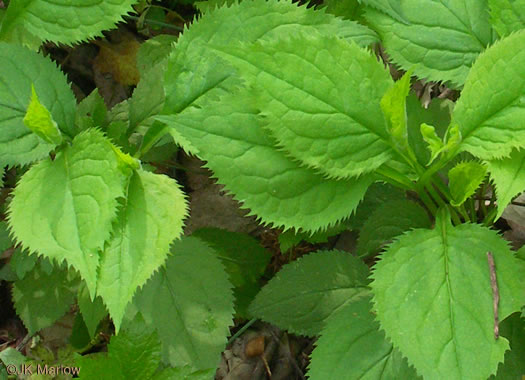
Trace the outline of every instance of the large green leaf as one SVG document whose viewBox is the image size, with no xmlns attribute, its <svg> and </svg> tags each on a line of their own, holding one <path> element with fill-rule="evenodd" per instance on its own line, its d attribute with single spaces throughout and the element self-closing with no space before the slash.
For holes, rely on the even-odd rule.
<svg viewBox="0 0 525 380">
<path fill-rule="evenodd" d="M 248 94 L 242 93 L 235 97 L 228 97 L 219 102 L 208 105 L 204 110 L 192 108 L 178 115 L 158 118 L 171 126 L 175 141 L 180 134 L 195 147 L 200 157 L 207 162 L 207 166 L 213 171 L 219 182 L 239 200 L 265 223 L 272 223 L 277 226 L 302 228 L 307 231 L 315 231 L 324 228 L 350 216 L 362 198 L 373 178 L 367 176 L 343 181 L 329 180 L 309 169 L 300 166 L 275 147 L 274 142 L 259 125 L 254 106 Z"/>
<path fill-rule="evenodd" d="M 158 369 L 161 357 L 161 346 L 158 335 L 152 326 L 146 325 L 138 315 L 121 333 L 111 338 L 110 342 L 107 346 L 108 350 L 107 354 L 100 353 L 79 357 L 76 361 L 80 368 L 80 374 L 79 378 L 89 380 L 103 377 L 114 380 L 139 379 L 149 380 L 155 378 L 154 373 Z"/>
<path fill-rule="evenodd" d="M 428 228 L 431 224 L 427 213 L 421 206 L 414 202 L 406 200 L 398 200 L 388 201 L 378 207 L 365 222 L 359 233 L 359 238 L 356 250 L 356 253 L 360 256 L 378 252 L 382 245 L 408 230 L 415 228 Z"/>
<path fill-rule="evenodd" d="M 250 43 L 262 38 L 267 39 L 294 34 L 299 30 L 309 34 L 334 35 L 352 40 L 364 46 L 377 41 L 376 35 L 369 29 L 352 21 L 343 20 L 327 13 L 323 10 L 316 10 L 295 4 L 288 0 L 274 0 L 266 1 L 248 0 L 228 7 L 222 7 L 212 12 L 207 12 L 190 26 L 179 39 L 174 50 L 169 59 L 165 78 L 166 112 L 176 113 L 193 104 L 200 104 L 207 99 L 216 97 L 225 91 L 230 92 L 237 82 L 230 77 L 234 71 L 230 67 L 213 55 L 208 47 L 209 44 L 228 45 L 244 42 Z"/>
<path fill-rule="evenodd" d="M 488 169 L 490 176 L 494 183 L 497 197 L 497 207 L 498 209 L 496 219 L 502 215 L 505 209 L 510 203 L 514 197 L 525 190 L 525 150 L 516 150 L 511 153 L 510 157 L 500 160 L 492 160 L 487 163 Z"/>
<path fill-rule="evenodd" d="M 492 34 L 488 11 L 487 0 L 401 0 L 397 1 L 385 0 L 363 0 L 362 2 L 372 7 L 366 9 L 365 16 L 373 30 L 377 31 L 388 53 L 394 62 L 406 70 L 417 64 L 413 72 L 420 77 L 436 81 L 450 81 L 453 85 L 460 86 L 464 83 L 471 66 L 478 56 L 492 41 Z"/>
<path fill-rule="evenodd" d="M 42 255 L 60 262 L 64 260 L 77 269 L 85 280 L 92 296 L 95 292 L 99 262 L 99 252 L 103 247 L 105 241 L 109 239 L 117 209 L 117 197 L 124 196 L 125 176 L 119 166 L 120 162 L 111 143 L 98 130 L 90 129 L 76 136 L 71 146 L 58 153 L 54 160 L 48 159 L 37 164 L 24 174 L 14 191 L 14 197 L 9 206 L 9 223 L 14 235 L 23 246 Z"/>
<path fill-rule="evenodd" d="M 213 250 L 198 238 L 186 237 L 172 244 L 173 255 L 166 261 L 166 267 L 161 268 L 137 293 L 135 302 L 147 323 L 155 326 L 163 345 L 163 358 L 173 366 L 182 366 L 189 365 L 196 369 L 204 369 L 215 368 L 218 363 L 229 333 L 228 327 L 232 324 L 233 306 L 233 298 L 229 281 L 222 265 Z"/>
<path fill-rule="evenodd" d="M 392 379 L 407 380 L 418 379 L 416 372 L 393 346 L 386 340 L 384 332 L 380 331 L 380 327 L 371 311 L 370 297 L 365 297 L 345 305 L 334 315 L 327 320 L 325 326 L 321 331 L 321 336 L 316 343 L 316 347 L 312 353 L 308 373 L 310 380 L 324 380 L 328 379 L 347 380 L 361 379 L 366 380 L 388 380 Z"/>
<path fill-rule="evenodd" d="M 253 82 L 258 95 L 257 102 L 268 128 L 286 152 L 312 168 L 319 169 L 330 177 L 346 178 L 372 171 L 393 157 L 390 139 L 380 107 L 381 98 L 393 83 L 389 73 L 370 53 L 354 44 L 338 39 L 317 35 L 310 37 L 296 37 L 240 47 L 228 45 L 212 47 L 224 57 L 233 57 L 232 63 Z"/>
<path fill-rule="evenodd" d="M 0 39 L 11 41 L 18 28 L 24 28 L 42 41 L 48 40 L 53 42 L 69 44 L 98 36 L 103 36 L 101 32 L 114 27 L 116 23 L 122 20 L 122 16 L 132 11 L 132 6 L 137 0 L 78 0 L 73 2 L 69 0 L 12 0 L 3 19 L 0 31 Z"/>
<path fill-rule="evenodd" d="M 33 334 L 41 329 L 49 326 L 66 313 L 69 309 L 75 298 L 75 287 L 79 280 L 65 270 L 56 268 L 49 274 L 42 270 L 42 266 L 38 265 L 21 280 L 15 281 L 13 287 L 13 298 L 14 304 L 17 314 L 21 319 L 28 330 L 28 334 Z"/>
<path fill-rule="evenodd" d="M 282 328 L 298 334 L 312 336 L 319 334 L 327 318 L 349 303 L 366 295 L 368 291 L 368 268 L 362 261 L 347 252 L 337 251 L 320 251 L 302 257 L 296 261 L 286 265 L 261 291 L 250 306 L 250 311 L 253 316 L 270 322 Z"/>
<path fill-rule="evenodd" d="M 490 8 L 491 22 L 494 28 L 500 36 L 508 35 L 525 27 L 525 0 L 488 0 Z"/>
<path fill-rule="evenodd" d="M 296 33 L 299 29 L 307 34 L 318 33 L 328 36 L 336 36 L 354 41 L 363 47 L 378 41 L 375 33 L 368 28 L 353 21 L 343 20 L 325 12 L 325 9 L 316 10 L 305 5 L 299 6 L 290 0 L 270 0 L 265 2 L 256 0 L 246 0 L 239 3 L 219 8 L 212 12 L 207 12 L 192 24 L 190 28 L 184 32 L 177 44 L 180 50 L 183 46 L 187 51 L 194 45 L 203 43 L 222 44 L 232 43 L 232 39 L 245 42 L 253 42 L 261 38 L 270 39 Z"/>
<path fill-rule="evenodd" d="M 395 201 L 406 200 L 406 195 L 404 191 L 390 184 L 378 182 L 371 185 L 367 190 L 363 200 L 356 209 L 355 213 L 349 219 L 348 223 L 351 227 L 351 229 L 360 230 L 366 221 L 371 215 L 376 210 L 380 207 L 383 207 L 386 203 Z"/>
<path fill-rule="evenodd" d="M 459 125 L 463 140 L 460 149 L 465 150 L 484 160 L 499 159 L 510 155 L 512 149 L 525 147 L 525 126 L 522 121 L 525 117 L 525 81 L 521 79 L 525 76 L 525 50 L 520 48 L 525 44 L 525 31 L 520 31 L 494 44 L 482 54 L 473 66 L 460 97 L 456 104 L 452 117 L 452 123 Z"/>
<path fill-rule="evenodd" d="M 258 241 L 246 234 L 232 232 L 215 228 L 201 228 L 191 235 L 199 238 L 205 242 L 217 252 L 217 256 L 223 264 L 231 282 L 234 287 L 234 292 L 237 314 L 243 316 L 247 316 L 247 310 L 248 306 L 260 289 L 259 281 L 266 268 L 271 256 L 270 252 L 263 248 Z"/>
<path fill-rule="evenodd" d="M 504 240 L 493 230 L 474 224 L 465 224 L 453 227 L 445 215 L 437 219 L 434 230 L 415 230 L 402 236 L 388 248 L 374 268 L 372 287 L 374 295 L 375 310 L 382 327 L 395 346 L 400 350 L 425 378 L 470 379 L 486 378 L 495 372 L 510 344 L 504 337 L 494 338 L 493 294 L 491 285 L 487 252 L 491 252 L 494 257 L 500 296 L 499 309 L 499 318 L 503 319 L 521 308 L 525 300 L 523 277 L 520 272 L 522 268 Z"/>
<path fill-rule="evenodd" d="M 163 175 L 159 175 L 144 171 L 138 170 L 131 177 L 127 191 L 127 198 L 118 212 L 117 220 L 114 226 L 111 238 L 105 248 L 101 259 L 97 287 L 97 292 L 103 299 L 118 330 L 127 305 L 132 299 L 136 289 L 144 284 L 166 259 L 169 251 L 170 243 L 182 233 L 183 220 L 187 214 L 187 207 L 184 195 L 175 180 Z"/>
<path fill-rule="evenodd" d="M 61 130 L 71 137 L 75 134 L 74 124 L 75 116 L 75 99 L 64 75 L 51 60 L 30 51 L 20 46 L 12 45 L 0 42 L 0 166 L 24 165 L 45 157 L 52 150 L 55 145 L 45 142 L 28 128 L 23 121 L 31 97 L 33 84 L 41 104 L 50 112 L 53 119 Z"/>
</svg>

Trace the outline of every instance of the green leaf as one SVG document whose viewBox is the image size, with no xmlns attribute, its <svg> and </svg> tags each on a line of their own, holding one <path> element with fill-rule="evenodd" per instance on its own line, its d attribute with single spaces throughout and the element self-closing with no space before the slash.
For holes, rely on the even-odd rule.
<svg viewBox="0 0 525 380">
<path fill-rule="evenodd" d="M 58 146 L 63 140 L 62 136 L 55 121 L 53 120 L 52 116 L 47 108 L 41 104 L 39 100 L 33 84 L 31 85 L 31 99 L 25 115 L 23 119 L 24 124 L 32 131 L 45 141 Z"/>
<path fill-rule="evenodd" d="M 415 230 L 402 236 L 388 248 L 374 268 L 372 286 L 377 317 L 387 336 L 417 369 L 422 376 L 432 378 L 463 379 L 468 378 L 477 379 L 486 378 L 495 372 L 509 346 L 507 338 L 494 339 L 493 297 L 487 255 L 489 250 L 494 256 L 500 297 L 499 316 L 501 320 L 521 308 L 525 300 L 520 266 L 505 241 L 494 231 L 476 224 L 464 224 L 454 227 L 446 219 L 438 217 L 434 230 Z"/>
<path fill-rule="evenodd" d="M 251 43 L 261 38 L 270 39 L 289 34 L 297 34 L 298 30 L 311 34 L 320 34 L 324 36 L 336 36 L 352 40 L 361 45 L 366 46 L 377 41 L 376 35 L 369 29 L 355 22 L 341 19 L 328 14 L 323 10 L 316 10 L 295 4 L 288 0 L 271 0 L 266 2 L 256 1 L 246 1 L 206 13 L 191 25 L 180 37 L 173 52 L 170 56 L 165 78 L 166 113 L 177 113 L 192 105 L 200 106 L 208 100 L 229 92 L 239 84 L 238 79 L 232 77 L 234 71 L 231 67 L 211 53 L 209 44 L 230 46 L 233 41 Z M 190 146 L 183 148 L 191 152 Z"/>
<path fill-rule="evenodd" d="M 410 146 L 414 152 L 420 164 L 427 165 L 434 156 L 430 153 L 438 152 L 441 145 L 439 143 L 444 135 L 450 123 L 450 119 L 451 113 L 450 106 L 454 104 L 450 100 L 444 99 L 434 98 L 429 105 L 428 108 L 424 108 L 415 94 L 412 93 L 408 95 L 406 103 L 408 120 L 408 138 Z M 431 127 L 437 135 L 434 135 L 431 130 L 425 131 L 431 134 L 424 136 L 420 125 L 424 123 Z M 433 149 L 429 151 L 429 145 L 432 145 Z M 427 142 L 426 136 L 429 140 Z"/>
<path fill-rule="evenodd" d="M 348 222 L 353 230 L 360 230 L 363 226 L 365 222 L 376 209 L 386 203 L 398 200 L 406 200 L 406 195 L 404 191 L 389 184 L 383 183 L 373 183 L 368 189 L 362 201 L 357 208 L 355 214 L 351 216 Z"/>
<path fill-rule="evenodd" d="M 356 20 L 360 15 L 361 11 L 361 7 L 358 0 L 324 0 L 323 3 L 326 7 L 326 12 L 345 19 Z"/>
<path fill-rule="evenodd" d="M 456 104 L 453 114 L 453 123 L 458 124 L 463 138 L 460 148 L 484 160 L 500 159 L 509 156 L 513 148 L 525 147 L 525 128 L 522 121 L 525 116 L 525 81 L 515 79 L 525 76 L 525 50 L 516 47 L 525 44 L 525 31 L 520 31 L 495 43 L 482 54 L 473 66 L 460 97 Z"/>
<path fill-rule="evenodd" d="M 10 364 L 15 365 L 18 369 L 23 364 L 27 362 L 27 357 L 26 357 L 19 351 L 14 348 L 10 347 L 7 347 L 0 352 L 0 360 L 6 365 Z"/>
<path fill-rule="evenodd" d="M 514 197 L 525 190 L 525 171 L 523 169 L 525 165 L 525 150 L 515 151 L 511 153 L 510 157 L 500 160 L 492 160 L 487 162 L 488 170 L 490 172 L 490 176 L 494 183 L 497 197 L 497 207 L 498 209 L 496 219 L 498 219 L 503 213 L 505 209 L 511 202 Z"/>
<path fill-rule="evenodd" d="M 216 368 L 213 368 L 205 370 L 200 370 L 196 371 L 188 365 L 183 367 L 176 367 L 178 368 L 169 367 L 155 377 L 155 380 L 209 380 L 214 378 L 217 371 Z"/>
<path fill-rule="evenodd" d="M 14 191 L 14 197 L 9 206 L 9 224 L 14 235 L 23 245 L 31 251 L 60 262 L 64 260 L 77 269 L 85 280 L 92 296 L 95 292 L 99 262 L 99 252 L 103 247 L 105 241 L 109 239 L 117 209 L 117 197 L 123 197 L 126 177 L 119 168 L 119 161 L 113 150 L 113 145 L 98 130 L 90 129 L 76 136 L 71 146 L 58 153 L 54 161 L 48 159 L 37 164 L 24 174 Z"/>
<path fill-rule="evenodd" d="M 206 166 L 212 170 L 220 183 L 225 185 L 226 190 L 234 194 L 235 198 L 248 208 L 265 223 L 272 223 L 277 227 L 282 226 L 286 229 L 292 227 L 301 228 L 307 231 L 315 231 L 326 228 L 350 216 L 362 198 L 368 186 L 374 179 L 368 176 L 342 181 L 329 180 L 309 169 L 300 166 L 275 147 L 274 142 L 265 132 L 258 123 L 257 112 L 249 95 L 242 93 L 237 97 L 228 97 L 219 102 L 208 105 L 204 112 L 193 108 L 173 117 L 157 117 L 160 121 L 167 122 L 175 136 L 182 135 L 199 151 L 199 157 L 208 162 Z"/>
<path fill-rule="evenodd" d="M 101 31 L 114 28 L 116 23 L 122 20 L 122 16 L 132 11 L 132 5 L 137 1 L 133 0 L 113 0 L 109 1 L 79 0 L 73 2 L 65 0 L 54 1 L 46 0 L 15 0 L 10 3 L 0 29 L 0 39 L 11 40 L 13 31 L 22 26 L 42 41 L 51 41 L 57 43 L 70 44 L 102 35 Z"/>
<path fill-rule="evenodd" d="M 108 112 L 107 108 L 101 95 L 99 94 L 98 89 L 95 89 L 85 98 L 78 104 L 77 109 L 75 123 L 82 130 L 97 127 L 106 127 L 106 119 Z"/>
<path fill-rule="evenodd" d="M 41 103 L 50 113 L 53 119 L 65 134 L 72 136 L 76 133 L 74 126 L 76 101 L 64 75 L 51 60 L 19 46 L 4 43 L 0 41 L 0 106 L 0 167 L 7 166 L 24 165 L 43 158 L 53 149 L 54 145 L 46 142 L 30 131 L 26 126 L 23 121 L 31 96 L 31 89 L 33 85 Z"/>
<path fill-rule="evenodd" d="M 149 39 L 140 45 L 137 55 L 137 68 L 142 75 L 148 72 L 158 64 L 166 59 L 173 50 L 173 44 L 177 41 L 177 37 L 172 35 L 162 34 Z"/>
<path fill-rule="evenodd" d="M 230 6 L 238 2 L 237 0 L 207 0 L 205 1 L 195 1 L 194 4 L 197 9 L 203 14 L 214 10 L 217 8 L 225 6 Z"/>
<path fill-rule="evenodd" d="M 91 300 L 88 289 L 83 282 L 80 287 L 77 298 L 78 302 L 79 309 L 87 329 L 91 338 L 94 338 L 98 326 L 101 320 L 107 315 L 107 311 L 105 306 L 101 298 L 97 297 L 93 300 Z"/>
<path fill-rule="evenodd" d="M 525 0 L 487 0 L 490 8 L 491 23 L 498 34 L 502 37 L 522 29 L 525 27 Z"/>
<path fill-rule="evenodd" d="M 366 221 L 360 231 L 356 252 L 359 256 L 363 256 L 378 252 L 384 244 L 399 235 L 413 228 L 429 228 L 431 224 L 429 217 L 424 209 L 416 203 L 408 200 L 398 200 L 396 201 L 388 201 L 378 207 L 370 216 Z"/>
<path fill-rule="evenodd" d="M 349 380 L 359 379 L 374 380 L 401 379 L 405 380 L 418 379 L 414 369 L 408 365 L 406 359 L 402 358 L 401 353 L 387 341 L 383 332 L 379 330 L 379 325 L 371 311 L 370 297 L 365 297 L 345 305 L 334 315 L 327 320 L 325 326 L 321 331 L 321 336 L 316 342 L 316 347 L 312 353 L 307 375 L 312 380 L 322 380 L 326 379 Z"/>
<path fill-rule="evenodd" d="M 154 122 L 151 117 L 160 113 L 164 105 L 165 97 L 163 83 L 165 70 L 166 66 L 165 62 L 161 62 L 142 75 L 141 79 L 129 100 L 129 125 L 130 131 L 135 131 L 139 126 Z"/>
<path fill-rule="evenodd" d="M 394 83 L 386 92 L 381 99 L 380 104 L 381 109 L 386 118 L 388 127 L 388 131 L 395 146 L 402 151 L 407 151 L 408 147 L 407 115 L 406 108 L 406 99 L 410 90 L 410 82 L 412 70 L 410 70 L 405 73 L 401 79 Z"/>
<path fill-rule="evenodd" d="M 351 228 L 349 221 L 344 221 L 322 231 L 318 231 L 312 234 L 301 231 L 296 231 L 291 229 L 279 234 L 278 239 L 281 252 L 284 253 L 301 242 L 304 241 L 311 243 L 311 244 L 326 243 L 330 237 L 337 235 Z"/>
<path fill-rule="evenodd" d="M 23 279 L 27 272 L 31 271 L 35 266 L 38 260 L 37 255 L 30 255 L 25 251 L 20 250 L 22 249 L 17 248 L 13 253 L 10 260 L 10 264 L 12 268 L 14 273 L 16 273 L 18 279 Z"/>
<path fill-rule="evenodd" d="M 428 150 L 430 151 L 430 157 L 428 163 L 425 165 L 430 165 L 444 149 L 444 144 L 441 138 L 437 134 L 434 127 L 423 122 L 420 127 L 420 132 L 423 139 L 426 142 Z"/>
<path fill-rule="evenodd" d="M 338 251 L 320 251 L 302 257 L 295 261 L 284 266 L 280 272 L 273 278 L 268 283 L 257 296 L 251 305 L 249 310 L 253 316 L 272 323 L 293 333 L 310 336 L 317 335 L 321 330 L 326 319 L 348 304 L 366 295 L 368 287 L 368 268 L 362 261 L 346 252 Z"/>
<path fill-rule="evenodd" d="M 366 46 L 378 41 L 376 34 L 368 28 L 356 22 L 342 19 L 326 13 L 325 9 L 316 10 L 305 5 L 299 6 L 288 0 L 272 0 L 264 2 L 251 0 L 219 8 L 212 12 L 206 12 L 181 36 L 177 44 L 177 49 L 183 48 L 187 51 L 195 48 L 197 44 L 207 43 L 223 45 L 231 44 L 233 38 L 240 42 L 254 42 L 261 38 L 269 40 L 291 34 L 296 34 L 299 30 L 307 34 L 319 33 L 326 36 L 335 36 L 353 41 L 362 46 Z M 202 45 L 198 49 L 203 50 L 204 46 Z"/>
<path fill-rule="evenodd" d="M 77 363 L 80 367 L 80 374 L 79 378 L 88 380 L 98 378 L 103 374 L 104 377 L 118 380 L 133 379 L 153 379 L 153 376 L 159 365 L 161 357 L 161 346 L 157 332 L 142 321 L 138 316 L 134 321 L 127 326 L 120 334 L 112 337 L 108 346 L 108 355 L 98 354 L 84 356 L 77 359 Z"/>
<path fill-rule="evenodd" d="M 118 332 L 122 318 L 127 305 L 132 299 L 137 288 L 143 285 L 164 262 L 168 256 L 170 243 L 182 233 L 183 220 L 187 215 L 187 205 L 184 196 L 175 180 L 165 176 L 138 170 L 132 176 L 129 183 L 127 193 L 127 199 L 119 210 L 110 240 L 107 243 L 101 258 L 97 288 L 97 292 L 103 299 L 109 311 Z"/>
<path fill-rule="evenodd" d="M 215 250 L 225 269 L 234 288 L 234 294 L 236 301 L 236 312 L 242 315 L 247 315 L 247 309 L 249 304 L 260 289 L 259 280 L 271 258 L 271 254 L 260 245 L 258 241 L 248 235 L 214 228 L 203 228 L 194 232 L 192 236 L 197 237 L 202 240 Z"/>
<path fill-rule="evenodd" d="M 249 79 L 254 81 L 255 89 L 260 97 L 256 100 L 268 128 L 281 146 L 294 158 L 313 168 L 318 169 L 332 178 L 346 178 L 373 171 L 393 157 L 390 140 L 381 111 L 380 100 L 393 83 L 389 73 L 370 52 L 342 40 L 318 35 L 310 37 L 305 36 L 240 47 L 224 46 L 214 48 L 224 56 L 231 56 L 240 61 L 239 68 Z M 309 73 L 307 81 L 304 76 L 305 71 Z M 343 67 L 340 62 L 351 62 Z"/>
<path fill-rule="evenodd" d="M 468 73 L 471 66 L 478 56 L 492 41 L 492 33 L 487 4 L 487 0 L 439 1 L 429 0 L 402 0 L 398 1 L 384 0 L 363 0 L 363 4 L 370 5 L 365 12 L 365 17 L 373 29 L 378 33 L 387 52 L 394 62 L 406 70 L 417 64 L 413 73 L 421 78 L 433 81 L 449 81 L 454 86 L 459 87 L 464 84 Z"/>
<path fill-rule="evenodd" d="M 161 268 L 136 294 L 135 302 L 147 323 L 155 326 L 163 345 L 163 361 L 168 362 L 173 366 L 182 366 L 189 365 L 197 369 L 216 368 L 225 345 L 229 332 L 228 327 L 232 324 L 233 306 L 233 298 L 229 281 L 221 263 L 213 250 L 198 238 L 186 237 L 172 244 L 173 255 L 166 261 L 166 267 Z"/>
<path fill-rule="evenodd" d="M 9 235 L 8 226 L 6 222 L 4 221 L 0 221 L 0 252 L 4 253 L 3 252 L 13 246 L 13 243 Z"/>
<path fill-rule="evenodd" d="M 66 270 L 55 268 L 50 275 L 41 270 L 41 266 L 36 266 L 33 270 L 26 275 L 23 279 L 15 281 L 13 287 L 13 299 L 16 312 L 21 319 L 31 335 L 40 330 L 51 325 L 68 311 L 75 298 L 75 287 L 78 282 L 76 278 L 71 279 Z"/>
<path fill-rule="evenodd" d="M 461 162 L 457 164 L 448 172 L 449 186 L 452 197 L 451 205 L 456 206 L 461 206 L 468 198 L 474 194 L 485 178 L 487 171 L 487 167 L 479 162 L 473 161 L 467 161 L 465 162 Z"/>
<path fill-rule="evenodd" d="M 505 357 L 504 362 L 499 364 L 497 373 L 495 377 L 491 376 L 490 380 L 522 379 L 522 378 L 525 373 L 525 363 L 522 359 L 525 355 L 525 347 L 522 342 L 525 342 L 525 321 L 520 317 L 520 313 L 514 313 L 503 321 L 500 323 L 500 335 L 509 339 L 511 349 L 505 353 Z"/>
</svg>

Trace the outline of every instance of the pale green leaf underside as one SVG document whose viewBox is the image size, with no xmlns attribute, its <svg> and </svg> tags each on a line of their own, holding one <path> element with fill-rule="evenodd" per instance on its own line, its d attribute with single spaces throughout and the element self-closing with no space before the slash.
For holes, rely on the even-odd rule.
<svg viewBox="0 0 525 380">
<path fill-rule="evenodd" d="M 492 35 L 487 4 L 487 0 L 400 0 L 395 2 L 387 0 L 366 0 L 362 2 L 378 7 L 388 7 L 388 14 L 369 7 L 364 14 L 371 26 L 379 35 L 388 53 L 394 61 L 406 70 L 417 64 L 413 72 L 419 77 L 437 81 L 449 81 L 456 86 L 460 86 L 464 83 L 471 66 L 478 56 L 492 41 Z"/>
<path fill-rule="evenodd" d="M 509 157 L 501 160 L 493 160 L 487 162 L 488 170 L 495 185 L 497 198 L 497 205 L 498 209 L 496 219 L 500 217 L 514 197 L 525 190 L 525 150 L 518 151 L 513 151 Z"/>
<path fill-rule="evenodd" d="M 97 288 L 97 292 L 103 299 L 118 330 L 127 305 L 131 300 L 137 288 L 143 285 L 165 260 L 169 252 L 170 243 L 182 233 L 183 220 L 187 214 L 187 207 L 184 195 L 175 180 L 165 176 L 139 170 L 132 175 L 128 188 L 127 199 L 118 211 L 117 221 L 114 225 L 112 235 L 105 248 L 101 258 Z"/>
<path fill-rule="evenodd" d="M 76 42 L 98 36 L 102 36 L 102 31 L 113 28 L 117 22 L 122 21 L 122 16 L 132 11 L 132 4 L 136 3 L 136 0 L 78 0 L 74 2 L 70 0 L 12 0 L 9 6 L 0 29 L 0 39 L 5 39 L 17 27 L 21 26 L 37 37 L 42 41 L 50 41 L 58 43 L 70 44 Z"/>
<path fill-rule="evenodd" d="M 524 299 L 521 269 L 505 241 L 495 232 L 479 225 L 465 224 L 455 227 L 439 218 L 434 230 L 415 230 L 404 235 L 389 247 L 376 265 L 371 286 L 375 297 L 375 310 L 382 327 L 395 346 L 400 350 L 425 378 L 470 379 L 486 378 L 495 371 L 509 345 L 505 338 L 494 339 L 493 295 L 491 287 L 487 251 L 492 252 L 495 262 L 500 295 L 499 314 L 500 320 L 520 309 Z"/>
<path fill-rule="evenodd" d="M 393 154 L 380 105 L 381 98 L 393 83 L 389 73 L 370 52 L 343 40 L 316 35 L 312 37 L 304 36 L 235 48 L 230 45 L 212 47 L 225 58 L 232 57 L 232 62 L 247 79 L 254 82 L 256 92 L 261 92 L 257 102 L 269 130 L 288 154 L 313 168 L 318 169 L 330 177 L 346 178 L 372 171 L 392 158 Z"/>
<path fill-rule="evenodd" d="M 14 191 L 14 196 L 9 208 L 9 223 L 14 235 L 23 246 L 44 256 L 61 262 L 65 260 L 77 270 L 85 280 L 92 296 L 95 292 L 99 256 L 99 252 L 110 235 L 112 221 L 116 215 L 117 203 L 116 198 L 124 195 L 124 176 L 118 168 L 118 161 L 110 143 L 99 130 L 91 129 L 78 135 L 74 140 L 72 146 L 59 153 L 53 161 L 48 159 L 37 164 L 24 174 Z"/>
<path fill-rule="evenodd" d="M 459 206 L 465 202 L 468 198 L 474 194 L 485 178 L 487 170 L 486 166 L 476 161 L 468 161 L 459 163 L 449 170 L 448 176 L 449 178 L 449 186 L 452 198 L 451 204 L 455 206 Z"/>
<path fill-rule="evenodd" d="M 379 330 L 380 326 L 371 312 L 371 303 L 369 297 L 364 297 L 343 306 L 336 314 L 328 319 L 325 326 L 321 331 L 321 336 L 316 343 L 316 347 L 312 353 L 309 369 L 307 374 L 311 380 L 324 380 L 328 379 L 347 380 L 361 379 L 366 380 L 389 380 L 393 379 L 406 380 L 419 379 L 414 369 L 408 365 L 407 361 L 403 358 L 398 350 L 393 348 L 391 343 L 387 341 L 383 332 Z"/>
<path fill-rule="evenodd" d="M 75 99 L 63 73 L 56 66 L 52 61 L 22 47 L 0 42 L 0 166 L 24 165 L 45 157 L 55 145 L 47 143 L 29 130 L 24 123 L 23 119 L 30 101 L 32 84 L 33 84 L 40 101 L 50 112 L 54 120 L 62 131 L 72 135 L 75 116 Z"/>
<path fill-rule="evenodd" d="M 320 251 L 303 257 L 285 266 L 260 292 L 251 305 L 249 311 L 254 316 L 274 324 L 293 333 L 310 336 L 318 335 L 326 320 L 346 305 L 368 294 L 368 268 L 363 262 L 349 253 L 340 251 Z"/>
<path fill-rule="evenodd" d="M 198 149 L 200 156 L 222 184 L 241 202 L 265 223 L 271 223 L 277 226 L 301 228 L 307 231 L 314 231 L 326 228 L 351 215 L 364 195 L 368 186 L 374 180 L 369 176 L 341 181 L 329 180 L 309 169 L 302 167 L 275 148 L 274 143 L 260 126 L 248 94 L 242 93 L 237 97 L 224 98 L 221 102 L 208 105 L 205 110 L 191 108 L 178 115 L 159 118 L 170 126 L 177 135 L 182 135 Z"/>
<path fill-rule="evenodd" d="M 359 238 L 356 251 L 359 256 L 362 256 L 379 251 L 382 245 L 404 232 L 414 228 L 426 228 L 430 227 L 430 220 L 425 210 L 416 203 L 408 200 L 393 200 L 381 204 L 370 216 L 365 222 L 359 233 Z"/>
<path fill-rule="evenodd" d="M 508 35 L 525 27 L 525 0 L 488 0 L 490 9 L 491 23 L 498 34 L 503 37 L 503 36 Z"/>
<path fill-rule="evenodd" d="M 515 79 L 525 77 L 525 50 L 518 47 L 525 45 L 525 31 L 520 31 L 497 42 L 483 53 L 474 64 L 466 82 L 460 98 L 457 102 L 452 116 L 453 122 L 459 125 L 463 140 L 460 149 L 467 151 L 484 160 L 500 159 L 509 155 L 513 148 L 525 147 L 525 125 L 523 121 L 525 117 L 525 81 Z"/>
<path fill-rule="evenodd" d="M 147 322 L 155 325 L 163 345 L 163 358 L 173 366 L 181 366 L 190 365 L 196 369 L 216 368 L 225 345 L 229 332 L 228 327 L 232 324 L 233 308 L 233 298 L 228 277 L 214 251 L 198 238 L 186 237 L 172 244 L 173 255 L 167 259 L 165 268 L 161 268 L 138 292 L 134 301 Z"/>
<path fill-rule="evenodd" d="M 74 286 L 74 282 L 68 280 L 67 271 L 56 269 L 50 274 L 45 273 L 39 265 L 22 279 L 14 282 L 13 291 L 13 298 L 14 304 L 17 314 L 21 319 L 28 330 L 28 334 L 33 334 L 41 329 L 49 326 L 66 313 L 75 298 Z"/>
</svg>

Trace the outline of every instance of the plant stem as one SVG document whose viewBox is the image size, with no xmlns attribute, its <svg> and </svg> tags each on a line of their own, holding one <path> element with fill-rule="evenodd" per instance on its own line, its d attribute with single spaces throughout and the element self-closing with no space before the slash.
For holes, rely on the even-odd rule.
<svg viewBox="0 0 525 380">
<path fill-rule="evenodd" d="M 470 197 L 468 200 L 468 204 L 471 216 L 471 220 L 474 222 L 477 222 L 477 212 L 475 206 L 474 198 Z"/>
<path fill-rule="evenodd" d="M 241 328 L 228 340 L 227 345 L 228 346 L 229 345 L 236 339 L 240 336 L 252 325 L 257 321 L 257 318 L 254 318 L 249 321 Z"/>
<path fill-rule="evenodd" d="M 454 225 L 460 225 L 461 223 L 461 219 L 459 218 L 457 209 L 450 205 L 447 205 L 449 211 Z"/>
<path fill-rule="evenodd" d="M 394 169 L 387 166 L 382 166 L 376 170 L 376 173 L 385 178 L 387 182 L 407 190 L 417 191 L 414 183 L 412 182 L 401 173 Z"/>
</svg>

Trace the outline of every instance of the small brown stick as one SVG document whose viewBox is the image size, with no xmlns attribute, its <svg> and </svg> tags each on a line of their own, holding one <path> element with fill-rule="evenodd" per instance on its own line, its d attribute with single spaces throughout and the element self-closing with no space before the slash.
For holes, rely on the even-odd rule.
<svg viewBox="0 0 525 380">
<path fill-rule="evenodd" d="M 498 316 L 499 296 L 499 292 L 497 282 L 494 259 L 491 252 L 487 252 L 487 258 L 489 267 L 490 275 L 490 280 L 492 289 L 493 297 L 493 302 L 494 324 L 494 335 L 495 339 L 499 339 L 499 320 Z"/>
</svg>

